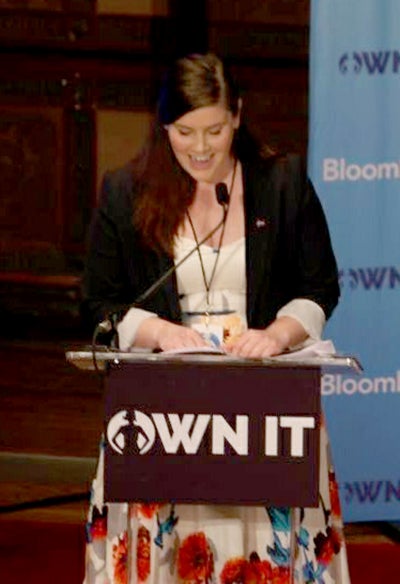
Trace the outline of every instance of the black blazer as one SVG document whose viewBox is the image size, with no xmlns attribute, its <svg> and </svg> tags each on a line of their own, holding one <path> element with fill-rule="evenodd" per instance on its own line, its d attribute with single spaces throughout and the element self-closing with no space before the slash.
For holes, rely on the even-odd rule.
<svg viewBox="0 0 400 584">
<path fill-rule="evenodd" d="M 282 306 L 293 298 L 307 298 L 319 304 L 328 318 L 338 302 L 339 294 L 337 267 L 323 210 L 298 155 L 289 155 L 258 159 L 252 162 L 242 162 L 243 167 L 246 237 L 247 316 L 249 328 L 262 328 L 268 325 Z M 143 246 L 132 225 L 132 208 L 134 193 L 134 166 L 130 163 L 124 167 L 106 174 L 103 181 L 99 206 L 94 215 L 90 229 L 89 244 L 84 281 L 83 312 L 93 325 L 102 320 L 111 312 L 123 311 L 132 303 L 172 265 L 172 260 L 166 255 L 159 255 Z M 173 275 L 143 307 L 171 321 L 180 322 L 181 317 L 176 281 Z"/>
</svg>

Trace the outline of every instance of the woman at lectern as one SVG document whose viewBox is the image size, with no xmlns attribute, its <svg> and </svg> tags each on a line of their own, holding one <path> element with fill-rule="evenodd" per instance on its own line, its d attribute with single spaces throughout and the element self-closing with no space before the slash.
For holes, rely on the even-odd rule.
<svg viewBox="0 0 400 584">
<path fill-rule="evenodd" d="M 242 122 L 242 102 L 236 86 L 223 62 L 213 54 L 187 56 L 176 61 L 166 75 L 160 91 L 155 120 L 146 144 L 137 157 L 126 166 L 104 176 L 100 202 L 92 222 L 85 278 L 84 312 L 96 323 L 113 318 L 122 351 L 137 347 L 165 351 L 207 347 L 211 343 L 238 357 L 265 358 L 319 339 L 339 297 L 337 268 L 322 207 L 297 155 L 278 155 L 258 146 Z M 86 584 L 181 583 L 285 583 L 293 582 L 349 583 L 337 487 L 327 451 L 326 434 L 322 431 L 320 508 L 298 510 L 299 522 L 294 525 L 291 509 L 210 505 L 136 504 L 132 506 L 117 503 L 104 505 L 102 489 L 102 455 L 94 485 L 87 529 Z"/>
</svg>

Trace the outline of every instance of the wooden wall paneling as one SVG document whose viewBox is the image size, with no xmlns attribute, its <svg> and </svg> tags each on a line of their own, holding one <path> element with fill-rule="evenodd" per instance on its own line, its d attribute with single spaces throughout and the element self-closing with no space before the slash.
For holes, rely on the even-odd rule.
<svg viewBox="0 0 400 584">
<path fill-rule="evenodd" d="M 95 142 L 90 83 L 83 84 L 74 74 L 74 65 L 51 55 L 48 60 L 33 56 L 25 60 L 20 54 L 9 55 L 10 69 L 0 71 L 0 142 L 2 171 L 5 178 L 0 185 L 0 195 L 3 202 L 0 218 L 1 231 L 0 240 L 0 309 L 15 332 L 13 313 L 19 313 L 21 329 L 33 316 L 42 317 L 50 323 L 59 312 L 70 328 L 72 315 L 78 323 L 80 276 L 82 269 L 85 236 L 94 192 Z M 41 334 L 46 327 L 42 322 L 38 324 Z M 57 328 L 55 321 L 51 328 L 54 335 Z"/>
<path fill-rule="evenodd" d="M 222 55 L 231 66 L 245 92 L 245 107 L 243 112 L 250 127 L 258 138 L 270 144 L 278 150 L 306 152 L 308 136 L 308 54 L 309 32 L 308 26 L 299 24 L 277 23 L 209 21 L 209 43 L 210 49 Z"/>
<path fill-rule="evenodd" d="M 85 250 L 86 234 L 95 197 L 96 157 L 96 140 L 95 113 L 93 99 L 94 85 L 92 79 L 84 77 L 77 71 L 72 77 L 64 79 L 66 102 L 64 112 L 65 119 L 66 151 L 64 183 L 65 187 L 64 198 L 64 218 L 63 247 L 71 261 L 75 260 L 77 264 L 69 267 L 76 271 L 81 271 L 83 267 L 79 260 Z"/>
<path fill-rule="evenodd" d="M 48 275 L 63 272 L 65 268 L 65 260 L 62 248 L 61 236 L 64 218 L 62 209 L 64 157 L 63 113 L 61 108 L 33 105 L 19 106 L 0 105 L 0 170 L 2 177 L 0 188 L 1 207 L 0 214 L 0 309 L 5 323 L 0 335 L 10 335 L 9 325 L 13 335 L 18 334 L 21 325 L 12 316 L 14 312 L 35 314 L 41 311 L 48 314 L 58 307 L 55 297 L 60 301 L 68 300 L 69 291 L 48 281 Z M 51 284 L 45 288 L 56 291 L 51 297 L 40 293 L 41 284 Z M 76 283 L 66 282 L 66 287 L 74 289 Z M 35 274 L 42 278 L 35 279 Z"/>
<path fill-rule="evenodd" d="M 93 2 L 87 2 L 84 11 L 74 11 L 78 6 L 83 7 L 84 3 L 72 3 L 63 4 L 52 4 L 46 8 L 34 9 L 27 3 L 21 8 L 0 7 L 0 40 L 2 47 L 12 48 L 31 47 L 42 47 L 46 49 L 67 47 L 75 49 L 79 46 L 91 46 L 94 32 L 94 21 Z"/>
<path fill-rule="evenodd" d="M 239 0 L 207 0 L 207 5 L 208 17 L 210 21 L 229 21 L 250 22 L 284 24 L 307 25 L 309 20 L 309 0 L 246 0 L 246 2 Z"/>
<path fill-rule="evenodd" d="M 106 57 L 97 60 L 96 69 L 92 73 L 95 80 L 95 101 L 96 107 L 103 110 L 136 111 L 152 111 L 155 103 L 156 93 L 156 87 L 162 67 L 156 60 L 145 58 L 139 60 L 135 59 L 129 60 Z"/>
<path fill-rule="evenodd" d="M 23 49 L 33 48 L 47 55 L 49 51 L 66 51 L 83 56 L 87 53 L 92 54 L 102 52 L 116 53 L 122 58 L 127 56 L 133 60 L 147 56 L 168 60 L 174 53 L 176 45 L 176 38 L 172 31 L 171 19 L 163 15 L 152 16 L 144 14 L 132 16 L 120 14 L 97 14 L 91 5 L 86 9 L 79 8 L 79 2 L 75 3 L 71 1 L 67 4 L 69 9 L 55 10 L 36 10 L 0 8 L 0 46 L 4 49 Z M 87 6 L 83 2 L 82 7 Z"/>
<path fill-rule="evenodd" d="M 110 54 L 118 53 L 122 59 L 128 59 L 132 62 L 140 62 L 149 58 L 156 62 L 168 62 L 176 52 L 177 40 L 173 32 L 172 24 L 170 19 L 162 16 L 127 16 L 111 14 L 99 15 L 96 21 L 95 44 L 97 50 L 106 51 Z"/>
<path fill-rule="evenodd" d="M 208 41 L 209 48 L 224 56 L 247 58 L 287 58 L 292 59 L 308 57 L 308 27 L 303 18 L 282 19 L 277 22 L 247 21 L 241 18 L 232 19 L 232 13 L 222 20 L 208 19 L 204 2 L 198 1 L 198 14 L 203 16 L 196 19 L 190 18 L 190 8 L 187 4 L 170 0 L 170 14 L 166 16 L 153 16 L 143 15 L 129 16 L 118 14 L 96 14 L 92 11 L 72 11 L 0 10 L 0 43 L 7 47 L 41 46 L 47 49 L 65 49 L 71 51 L 116 51 L 121 54 L 128 54 L 133 60 L 145 56 L 156 57 L 165 61 L 177 53 L 184 51 L 183 43 L 188 42 L 187 51 L 193 49 L 194 40 L 203 45 Z"/>
<path fill-rule="evenodd" d="M 169 13 L 169 0 L 135 0 L 134 2 L 131 0 L 97 0 L 97 12 L 100 14 L 113 14 L 134 15 L 167 16 Z"/>
<path fill-rule="evenodd" d="M 244 102 L 243 115 L 253 133 L 262 141 L 281 151 L 299 151 L 306 154 L 308 134 L 308 69 L 300 64 L 295 67 L 270 67 L 259 63 L 258 65 L 237 64 L 233 68 L 243 90 L 243 98 Z"/>
<path fill-rule="evenodd" d="M 147 61 L 141 63 L 135 62 L 126 62 L 116 70 L 114 64 L 102 60 L 101 74 L 96 78 L 96 87 L 97 167 L 97 191 L 105 171 L 112 169 L 125 163 L 135 155 L 147 136 L 155 106 L 156 94 L 156 86 L 161 75 L 159 66 L 155 63 Z"/>
<path fill-rule="evenodd" d="M 284 61 L 294 65 L 299 62 L 307 65 L 309 34 L 308 27 L 299 25 L 271 24 L 263 24 L 252 22 L 233 22 L 221 21 L 215 22 L 209 21 L 209 48 L 224 57 L 249 62 L 268 61 L 271 67 Z"/>
<path fill-rule="evenodd" d="M 101 180 L 105 172 L 123 165 L 135 155 L 141 147 L 147 136 L 151 120 L 151 112 L 135 110 L 131 111 L 111 110 L 97 110 L 97 128 L 97 178 L 98 192 L 101 182 Z"/>
<path fill-rule="evenodd" d="M 0 9 L 29 10 L 38 10 L 57 11 L 61 11 L 63 6 L 63 0 L 0 0 Z"/>
<path fill-rule="evenodd" d="M 82 12 L 93 12 L 96 6 L 97 0 L 0 0 L 0 9 L 8 9 L 30 11 L 38 10 L 43 11 L 60 11 L 69 12 L 73 11 Z"/>
<path fill-rule="evenodd" d="M 61 215 L 62 177 L 63 142 L 62 113 L 59 108 L 31 106 L 0 106 L 0 171 L 2 178 L 0 185 L 0 195 L 2 202 L 0 213 L 0 245 L 3 250 L 14 246 L 17 252 L 21 248 L 28 252 L 28 246 L 39 250 L 47 247 L 56 249 L 60 243 L 59 237 L 62 219 Z M 16 255 L 14 260 L 9 257 L 9 267 L 19 269 Z M 49 160 L 53 160 L 53 164 L 49 165 Z"/>
</svg>

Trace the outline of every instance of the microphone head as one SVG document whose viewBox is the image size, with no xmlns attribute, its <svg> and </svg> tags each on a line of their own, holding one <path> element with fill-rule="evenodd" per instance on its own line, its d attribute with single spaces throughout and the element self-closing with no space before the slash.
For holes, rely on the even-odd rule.
<svg viewBox="0 0 400 584">
<path fill-rule="evenodd" d="M 229 195 L 227 187 L 225 183 L 218 183 L 215 188 L 216 190 L 216 196 L 217 200 L 220 205 L 224 206 L 228 205 L 229 201 Z"/>
</svg>

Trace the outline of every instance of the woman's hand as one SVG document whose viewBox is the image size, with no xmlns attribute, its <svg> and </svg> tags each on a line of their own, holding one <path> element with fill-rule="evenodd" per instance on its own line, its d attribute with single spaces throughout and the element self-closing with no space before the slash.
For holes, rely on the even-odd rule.
<svg viewBox="0 0 400 584">
<path fill-rule="evenodd" d="M 143 321 L 139 327 L 135 339 L 135 346 L 139 347 L 143 347 L 151 349 L 159 349 L 164 351 L 189 348 L 204 347 L 210 346 L 201 336 L 198 332 L 190 328 L 172 323 L 166 320 L 156 317 L 150 317 Z"/>
<path fill-rule="evenodd" d="M 285 348 L 279 340 L 267 332 L 267 329 L 261 330 L 249 329 L 241 335 L 236 342 L 226 347 L 227 352 L 237 356 L 249 358 L 264 358 L 281 353 Z"/>
<path fill-rule="evenodd" d="M 267 358 L 271 356 L 280 354 L 291 346 L 295 346 L 306 339 L 308 335 L 302 325 L 296 320 L 290 317 L 282 316 L 274 321 L 265 329 L 259 330 L 249 329 L 240 336 L 237 341 L 226 347 L 226 351 L 234 355 L 246 358 Z"/>
</svg>

